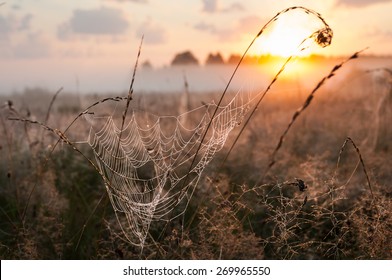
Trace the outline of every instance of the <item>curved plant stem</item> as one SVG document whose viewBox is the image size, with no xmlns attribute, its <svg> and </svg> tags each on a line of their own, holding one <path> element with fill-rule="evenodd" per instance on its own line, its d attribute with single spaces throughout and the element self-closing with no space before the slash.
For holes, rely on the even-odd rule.
<svg viewBox="0 0 392 280">
<path fill-rule="evenodd" d="M 187 174 L 184 180 L 183 186 L 187 185 L 187 180 L 195 162 L 198 154 L 202 146 L 206 136 L 213 121 L 222 102 L 233 79 L 236 74 L 238 69 L 249 50 L 256 40 L 256 39 L 260 37 L 268 26 L 274 21 L 278 20 L 279 16 L 285 13 L 296 9 L 303 10 L 306 14 L 310 14 L 314 15 L 324 23 L 324 28 L 312 34 L 309 38 L 310 38 L 316 35 L 315 41 L 323 47 L 327 46 L 331 43 L 333 31 L 332 30 L 320 14 L 314 11 L 301 6 L 296 6 L 285 9 L 278 13 L 265 24 L 256 35 L 250 43 L 242 55 L 231 76 L 218 102 L 205 131 L 198 147 L 192 161 Z M 283 71 L 287 63 L 291 60 L 292 56 L 290 56 L 284 64 L 281 69 L 270 84 L 257 103 L 252 112 L 250 117 L 247 120 L 243 128 L 237 137 L 236 143 L 242 132 L 252 116 L 257 109 L 258 106 L 272 85 L 276 81 L 278 77 Z M 230 150 L 231 151 L 235 143 L 234 143 Z M 227 154 L 225 161 L 228 156 Z"/>
<path fill-rule="evenodd" d="M 264 174 L 261 180 L 262 180 L 276 162 L 275 158 L 277 153 L 282 146 L 286 136 L 288 132 L 296 120 L 306 109 L 311 103 L 313 99 L 316 92 L 323 86 L 326 81 L 330 79 L 335 75 L 336 71 L 340 69 L 343 65 L 352 60 L 358 58 L 359 54 L 365 50 L 363 50 L 356 52 L 351 56 L 342 62 L 338 64 L 333 67 L 329 74 L 322 78 L 308 96 L 303 105 L 294 113 L 290 122 L 280 137 L 277 145 L 271 155 L 270 161 Z"/>
</svg>

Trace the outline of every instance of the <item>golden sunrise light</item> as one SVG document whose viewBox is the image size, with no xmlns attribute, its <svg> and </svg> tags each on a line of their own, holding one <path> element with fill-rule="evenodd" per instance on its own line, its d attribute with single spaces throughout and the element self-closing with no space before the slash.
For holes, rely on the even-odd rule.
<svg viewBox="0 0 392 280">
<path fill-rule="evenodd" d="M 270 33 L 266 34 L 266 36 L 260 44 L 260 49 L 261 53 L 264 53 L 284 57 L 288 57 L 294 55 L 299 55 L 303 56 L 311 54 L 309 48 L 303 50 L 301 49 L 305 47 L 300 45 L 304 40 L 310 33 L 312 31 L 302 27 L 294 28 L 279 21 Z"/>
<path fill-rule="evenodd" d="M 325 28 L 319 18 L 312 14 L 307 13 L 299 9 L 281 15 L 267 27 L 263 35 L 258 38 L 252 50 L 254 55 L 263 55 L 267 54 L 275 56 L 279 56 L 285 58 L 292 56 L 301 56 L 301 57 L 310 55 L 314 52 L 321 52 L 317 48 L 317 44 L 314 40 L 313 35 L 317 33 L 321 29 Z"/>
</svg>

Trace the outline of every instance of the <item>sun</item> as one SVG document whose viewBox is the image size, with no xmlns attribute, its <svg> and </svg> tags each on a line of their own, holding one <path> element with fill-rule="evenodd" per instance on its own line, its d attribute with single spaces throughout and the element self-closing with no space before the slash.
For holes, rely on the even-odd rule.
<svg viewBox="0 0 392 280">
<path fill-rule="evenodd" d="M 266 36 L 266 40 L 262 46 L 261 51 L 264 53 L 284 57 L 288 57 L 292 55 L 298 55 L 302 56 L 309 55 L 310 52 L 309 48 L 305 48 L 305 46 L 300 46 L 304 39 L 309 36 L 309 31 L 304 28 L 299 29 L 297 28 L 290 28 L 290 26 L 285 26 L 279 23 L 275 28 L 275 30 Z"/>
<path fill-rule="evenodd" d="M 286 16 L 286 14 L 279 18 L 269 26 L 265 31 L 255 42 L 252 53 L 254 55 L 269 55 L 278 56 L 286 58 L 290 56 L 309 56 L 312 52 L 312 42 L 309 38 L 319 27 L 315 25 L 314 18 L 311 21 L 311 18 L 303 13 L 293 13 Z"/>
</svg>

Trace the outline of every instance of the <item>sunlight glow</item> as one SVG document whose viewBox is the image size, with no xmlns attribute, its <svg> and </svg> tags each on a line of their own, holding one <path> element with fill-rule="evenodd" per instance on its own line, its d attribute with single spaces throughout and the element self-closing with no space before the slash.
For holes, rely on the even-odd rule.
<svg viewBox="0 0 392 280">
<path fill-rule="evenodd" d="M 291 63 L 287 64 L 280 78 L 281 79 L 285 80 L 286 79 L 296 79 L 300 76 L 309 74 L 312 70 L 313 69 L 314 71 L 314 65 L 309 61 L 305 61 L 300 58 L 298 59 L 294 59 Z M 272 78 L 279 70 L 284 61 L 282 59 L 281 63 L 270 64 L 266 70 L 265 71 L 271 75 Z"/>
<path fill-rule="evenodd" d="M 284 15 L 272 24 L 260 38 L 255 43 L 253 54 L 256 55 L 267 54 L 286 58 L 292 55 L 299 56 L 307 56 L 312 53 L 311 46 L 313 40 L 309 40 L 303 41 L 308 38 L 311 34 L 317 30 L 317 27 L 314 20 L 303 14 L 291 13 L 294 15 Z"/>
</svg>

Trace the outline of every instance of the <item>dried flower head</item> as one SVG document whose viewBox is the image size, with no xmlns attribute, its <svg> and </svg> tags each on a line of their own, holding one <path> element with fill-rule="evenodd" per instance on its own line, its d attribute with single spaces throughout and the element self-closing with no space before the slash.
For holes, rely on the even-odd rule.
<svg viewBox="0 0 392 280">
<path fill-rule="evenodd" d="M 314 34 L 313 33 L 315 42 L 320 46 L 324 48 L 330 45 L 332 41 L 333 33 L 332 29 L 327 26 L 326 27 L 317 31 Z"/>
</svg>

